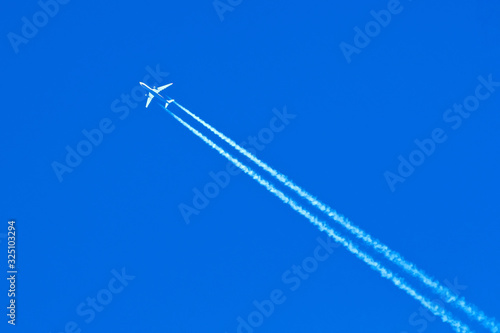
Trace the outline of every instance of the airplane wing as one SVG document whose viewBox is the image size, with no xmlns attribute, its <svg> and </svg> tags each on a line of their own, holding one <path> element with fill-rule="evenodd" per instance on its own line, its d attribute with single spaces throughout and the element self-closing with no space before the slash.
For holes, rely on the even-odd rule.
<svg viewBox="0 0 500 333">
<path fill-rule="evenodd" d="M 157 88 L 154 90 L 158 93 L 162 91 L 172 85 L 174 83 L 171 83 Z"/>
<path fill-rule="evenodd" d="M 146 104 L 146 108 L 147 108 L 154 97 L 151 93 L 149 93 L 148 98 Z"/>
</svg>

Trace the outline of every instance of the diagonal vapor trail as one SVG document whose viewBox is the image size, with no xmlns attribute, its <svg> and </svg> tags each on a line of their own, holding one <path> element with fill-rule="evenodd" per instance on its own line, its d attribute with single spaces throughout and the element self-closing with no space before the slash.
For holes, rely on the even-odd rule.
<svg viewBox="0 0 500 333">
<path fill-rule="evenodd" d="M 325 232 L 337 242 L 344 246 L 350 252 L 367 264 L 373 269 L 379 272 L 381 276 L 389 280 L 395 285 L 419 302 L 436 316 L 439 316 L 443 322 L 450 324 L 456 333 L 468 333 L 472 332 L 468 326 L 456 319 L 448 312 L 436 304 L 431 302 L 408 285 L 404 279 L 399 277 L 391 271 L 380 264 L 367 254 L 360 250 L 350 241 L 339 235 L 329 226 L 291 199 L 250 168 L 242 163 L 212 141 L 160 104 L 159 105 L 164 109 L 173 117 L 212 148 L 214 149 L 269 191 L 291 207 L 294 210 L 305 217 L 321 231 Z"/>
<path fill-rule="evenodd" d="M 343 226 L 358 238 L 362 240 L 368 245 L 383 255 L 389 260 L 420 281 L 439 295 L 447 302 L 462 310 L 471 318 L 479 322 L 493 333 L 500 332 L 500 325 L 496 322 L 495 318 L 490 318 L 473 304 L 469 304 L 463 297 L 459 298 L 448 288 L 443 285 L 410 262 L 403 258 L 403 256 L 371 236 L 350 222 L 347 218 L 340 214 L 294 183 L 283 174 L 274 169 L 239 145 L 196 115 L 175 101 L 175 104 L 190 116 L 242 154 L 248 158 L 270 174 L 276 179 L 326 214 L 333 220 Z"/>
</svg>

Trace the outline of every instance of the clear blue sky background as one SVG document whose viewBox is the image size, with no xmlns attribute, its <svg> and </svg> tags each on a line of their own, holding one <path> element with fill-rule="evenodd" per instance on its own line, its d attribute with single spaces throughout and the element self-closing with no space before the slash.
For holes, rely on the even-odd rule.
<svg viewBox="0 0 500 333">
<path fill-rule="evenodd" d="M 6 323 L 7 282 L 2 282 L 1 332 L 65 332 L 65 326 L 77 325 L 81 332 L 237 332 L 237 317 L 247 318 L 255 309 L 253 302 L 266 300 L 278 288 L 286 299 L 254 332 L 453 332 L 449 326 L 418 314 L 420 305 L 342 248 L 338 248 L 293 291 L 282 275 L 311 255 L 326 236 L 244 174 L 231 177 L 229 185 L 186 223 L 178 208 L 181 203 L 192 206 L 193 189 L 201 189 L 212 180 L 209 173 L 224 170 L 228 162 L 155 105 L 145 110 L 143 101 L 125 108 L 120 95 L 130 95 L 148 72 L 147 67 L 170 73 L 161 83 L 175 82 L 167 94 L 240 143 L 270 125 L 275 107 L 297 116 L 257 155 L 441 281 L 458 279 L 462 295 L 490 315 L 500 317 L 499 246 L 500 86 L 456 129 L 442 118 L 446 110 L 475 92 L 480 74 L 500 82 L 499 57 L 500 6 L 490 1 L 401 1 L 401 11 L 348 63 L 338 44 L 354 42 L 356 25 L 362 29 L 373 19 L 369 11 L 387 9 L 388 1 L 319 2 L 287 1 L 244 1 L 219 16 L 211 1 L 154 1 L 110 3 L 99 1 L 70 1 L 15 52 L 7 35 L 11 32 L 21 36 L 24 16 L 30 21 L 42 7 L 34 0 L 4 4 L 1 16 L 2 115 L 0 120 L 2 205 L 0 234 L 5 233 L 8 219 L 17 219 L 18 269 L 18 321 L 15 330 Z M 406 159 L 417 147 L 413 140 L 429 138 L 435 128 L 441 128 L 448 138 L 392 192 L 383 174 L 387 171 L 397 173 L 400 154 Z M 85 137 L 82 131 L 98 128 L 103 118 L 113 130 L 60 181 L 53 169 L 53 162 L 66 164 L 67 146 L 74 150 Z M 122 272 L 134 277 L 122 289 L 111 271 Z M 107 304 L 95 312 L 85 302 L 99 295 Z M 0 236 L 1 253 L 5 253 L 6 239 Z M 188 120 L 179 108 L 171 109 Z M 5 257 L 0 265 L 5 273 Z"/>
</svg>

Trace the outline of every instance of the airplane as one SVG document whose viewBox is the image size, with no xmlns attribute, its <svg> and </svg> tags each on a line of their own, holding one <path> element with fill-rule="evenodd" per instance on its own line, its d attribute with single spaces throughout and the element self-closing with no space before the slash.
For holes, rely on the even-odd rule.
<svg viewBox="0 0 500 333">
<path fill-rule="evenodd" d="M 148 98 L 146 102 L 146 108 L 147 108 L 154 97 L 158 98 L 157 99 L 165 104 L 165 108 L 167 108 L 170 103 L 174 102 L 174 99 L 169 99 L 167 100 L 158 93 L 162 91 L 173 84 L 173 83 L 168 84 L 157 88 L 156 87 L 150 88 L 149 86 L 142 82 L 140 82 L 140 85 L 145 88 L 148 92 L 147 97 L 148 95 Z"/>
</svg>

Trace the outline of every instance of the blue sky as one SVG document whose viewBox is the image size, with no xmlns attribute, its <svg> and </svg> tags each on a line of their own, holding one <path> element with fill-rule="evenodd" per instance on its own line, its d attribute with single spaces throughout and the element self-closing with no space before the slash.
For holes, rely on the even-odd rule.
<svg viewBox="0 0 500 333">
<path fill-rule="evenodd" d="M 499 317 L 498 252 L 500 122 L 499 5 L 486 1 L 361 1 L 323 4 L 288 1 L 204 1 L 123 3 L 31 1 L 5 4 L 0 23 L 4 36 L 1 44 L 4 105 L 0 125 L 2 168 L 2 199 L 0 245 L 4 253 L 8 219 L 17 220 L 17 328 L 13 328 L 2 313 L 2 332 L 204 332 L 238 332 L 239 316 L 245 320 L 267 299 L 279 301 L 253 332 L 452 332 L 451 328 L 434 317 L 423 314 L 415 301 L 342 248 L 336 248 L 306 277 L 297 277 L 292 268 L 307 262 L 328 239 L 308 222 L 244 174 L 230 176 L 229 183 L 196 207 L 192 200 L 221 172 L 227 172 L 228 162 L 157 106 L 145 109 L 138 82 L 144 80 L 152 86 L 174 82 L 167 94 L 237 142 L 253 142 L 258 156 L 443 283 L 459 284 L 459 293 L 491 316 Z M 436 298 L 412 279 L 408 280 L 428 297 Z M 195 125 L 181 110 L 172 105 L 171 110 Z M 180 206 L 196 209 L 196 214 L 183 215 Z M 479 332 L 485 330 L 453 311 Z M 6 272 L 6 257 L 0 266 Z M 3 305 L 9 301 L 3 290 Z"/>
</svg>

